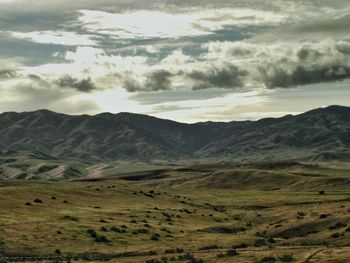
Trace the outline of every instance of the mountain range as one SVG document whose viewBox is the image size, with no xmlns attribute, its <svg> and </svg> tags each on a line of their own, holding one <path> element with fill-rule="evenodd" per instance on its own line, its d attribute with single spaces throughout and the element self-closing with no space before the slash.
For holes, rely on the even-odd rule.
<svg viewBox="0 0 350 263">
<path fill-rule="evenodd" d="M 0 114 L 0 151 L 3 156 L 15 152 L 25 152 L 38 153 L 57 158 L 74 159 L 94 162 L 114 160 L 135 162 L 168 161 L 199 159 L 234 160 L 244 161 L 261 159 L 266 160 L 297 160 L 318 162 L 323 161 L 350 161 L 350 107 L 338 106 L 330 106 L 325 108 L 318 108 L 296 116 L 290 115 L 279 118 L 268 118 L 255 121 L 209 122 L 190 124 L 181 123 L 140 114 L 122 113 L 117 114 L 103 113 L 94 116 L 84 115 L 74 116 L 56 113 L 46 110 L 19 113 L 9 112 Z"/>
</svg>

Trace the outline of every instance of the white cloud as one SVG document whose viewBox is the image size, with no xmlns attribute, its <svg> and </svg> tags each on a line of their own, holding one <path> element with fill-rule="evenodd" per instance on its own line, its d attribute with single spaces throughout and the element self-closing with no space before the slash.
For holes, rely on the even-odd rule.
<svg viewBox="0 0 350 263">
<path fill-rule="evenodd" d="M 78 34 L 74 32 L 60 31 L 35 31 L 31 32 L 7 32 L 13 37 L 30 41 L 37 43 L 46 44 L 55 44 L 69 46 L 93 46 L 97 45 L 92 36 Z"/>
<path fill-rule="evenodd" d="M 160 12 L 140 11 L 130 13 L 116 14 L 106 12 L 90 10 L 81 10 L 79 20 L 81 22 L 85 29 L 91 32 L 97 32 L 109 35 L 116 38 L 168 38 L 199 35 L 204 33 L 191 25 L 198 19 L 194 15 L 180 14 L 172 14 Z"/>
<path fill-rule="evenodd" d="M 198 9 L 180 13 L 173 13 L 157 11 L 140 11 L 121 13 L 119 14 L 93 10 L 79 10 L 81 15 L 78 19 L 84 29 L 90 32 L 97 32 L 108 35 L 115 38 L 122 39 L 137 38 L 135 39 L 150 38 L 176 38 L 188 36 L 197 36 L 210 34 L 214 31 L 222 29 L 227 26 L 239 27 L 248 26 L 262 26 L 275 25 L 286 21 L 288 17 L 281 13 L 277 13 L 270 11 L 264 11 L 245 8 L 222 8 L 220 9 Z"/>
</svg>

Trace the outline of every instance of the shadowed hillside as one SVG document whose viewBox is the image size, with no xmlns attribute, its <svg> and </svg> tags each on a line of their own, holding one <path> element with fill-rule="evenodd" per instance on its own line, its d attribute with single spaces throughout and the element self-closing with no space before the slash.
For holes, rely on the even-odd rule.
<svg viewBox="0 0 350 263">
<path fill-rule="evenodd" d="M 17 151 L 38 152 L 55 157 L 95 161 L 107 160 L 146 161 L 163 160 L 170 161 L 193 158 L 236 159 L 240 160 L 255 159 L 289 159 L 319 162 L 338 160 L 345 161 L 350 160 L 350 107 L 331 106 L 326 108 L 318 109 L 296 116 L 289 115 L 281 118 L 271 118 L 255 121 L 220 123 L 211 122 L 192 124 L 185 124 L 143 115 L 125 113 L 115 114 L 105 113 L 92 116 L 85 115 L 77 116 L 71 116 L 43 110 L 32 112 L 19 113 L 9 112 L 0 115 L 0 151 L 5 152 L 10 150 Z"/>
</svg>

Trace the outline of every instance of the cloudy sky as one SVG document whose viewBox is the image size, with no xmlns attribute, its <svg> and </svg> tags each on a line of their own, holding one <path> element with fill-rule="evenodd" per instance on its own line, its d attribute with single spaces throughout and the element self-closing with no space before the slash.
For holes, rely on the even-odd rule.
<svg viewBox="0 0 350 263">
<path fill-rule="evenodd" d="M 11 111 L 29 111 L 46 108 L 54 111 L 72 114 L 95 114 L 101 112 L 131 112 L 147 114 L 184 122 L 241 120 L 300 113 L 312 108 L 334 104 L 350 105 L 350 2 L 346 0 L 209 0 L 73 0 L 0 0 L 0 112 Z"/>
</svg>

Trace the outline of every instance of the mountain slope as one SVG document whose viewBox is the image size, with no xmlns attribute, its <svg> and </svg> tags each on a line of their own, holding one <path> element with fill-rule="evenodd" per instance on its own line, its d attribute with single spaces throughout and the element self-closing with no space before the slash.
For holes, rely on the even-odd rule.
<svg viewBox="0 0 350 263">
<path fill-rule="evenodd" d="M 280 118 L 271 118 L 255 121 L 220 123 L 211 122 L 192 124 L 185 124 L 143 115 L 124 113 L 116 114 L 104 113 L 93 116 L 84 115 L 74 116 L 55 113 L 47 110 L 41 110 L 33 112 L 17 113 L 11 112 L 0 114 L 0 151 L 17 151 L 40 152 L 54 157 L 67 158 L 73 158 L 90 161 L 105 160 L 147 161 L 156 160 L 165 160 L 169 161 L 192 158 L 230 158 L 297 159 L 308 158 L 315 161 L 319 161 L 331 159 L 350 159 L 350 108 L 339 106 L 331 106 L 326 108 L 316 109 L 297 116 L 290 115 Z"/>
<path fill-rule="evenodd" d="M 210 156 L 229 155 L 234 157 L 255 156 L 261 155 L 266 158 L 297 159 L 303 157 L 323 154 L 331 159 L 346 158 L 350 158 L 350 107 L 330 106 L 330 107 L 313 110 L 300 115 L 294 116 L 289 115 L 281 118 L 272 119 L 265 119 L 253 122 L 240 129 L 232 130 L 227 132 L 218 140 L 207 145 L 196 153 L 200 156 Z"/>
</svg>

